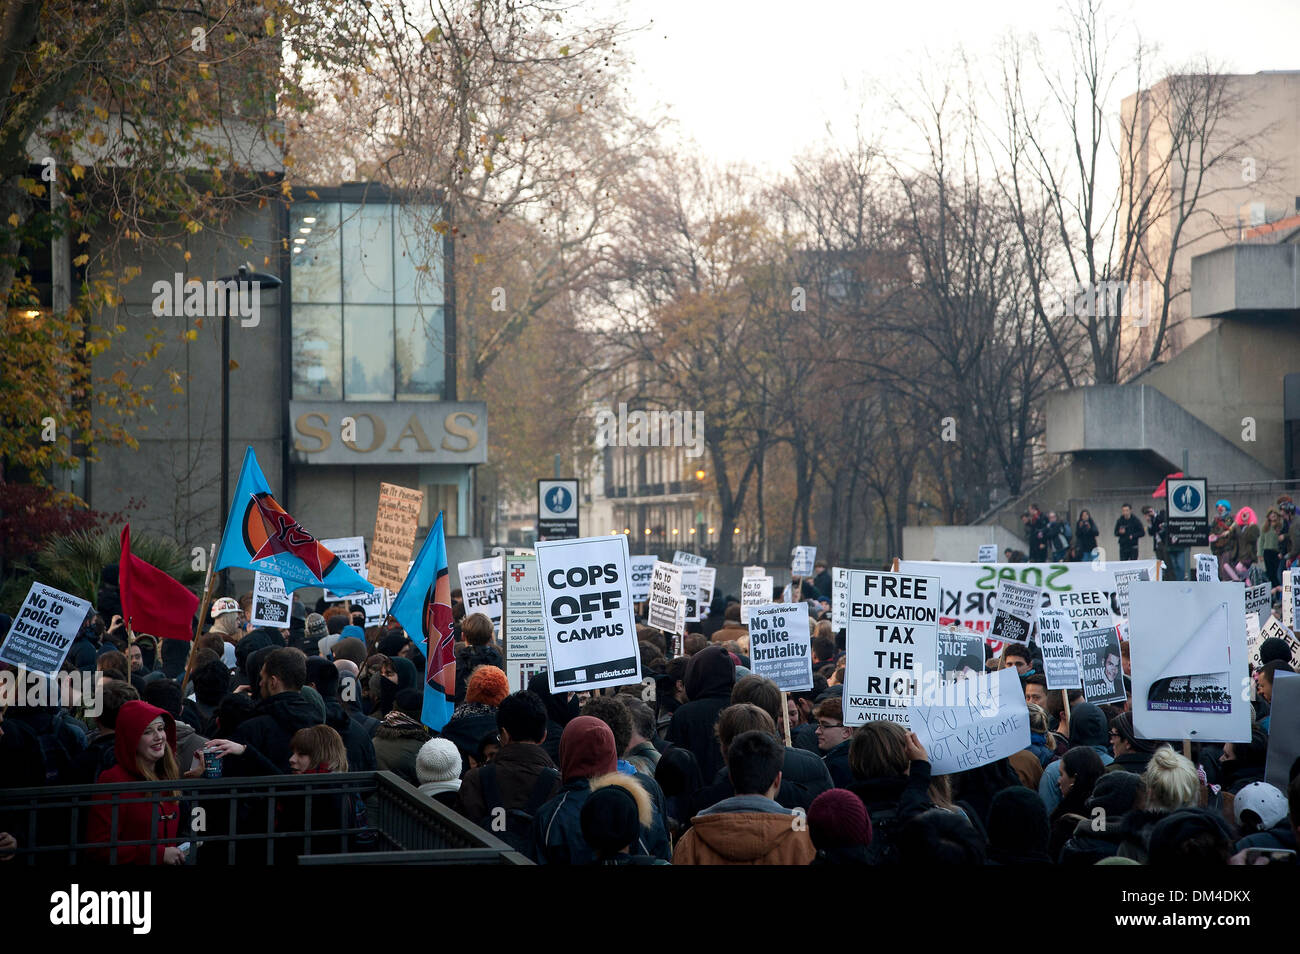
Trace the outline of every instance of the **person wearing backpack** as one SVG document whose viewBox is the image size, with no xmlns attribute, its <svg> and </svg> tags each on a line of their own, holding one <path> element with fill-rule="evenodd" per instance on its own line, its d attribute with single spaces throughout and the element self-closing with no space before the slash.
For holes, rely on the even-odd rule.
<svg viewBox="0 0 1300 954">
<path fill-rule="evenodd" d="M 533 821 L 539 809 L 559 792 L 561 785 L 560 773 L 543 746 L 547 736 L 548 711 L 544 702 L 535 692 L 517 691 L 501 700 L 496 712 L 500 748 L 493 762 L 470 770 L 461 781 L 456 808 L 462 815 L 531 857 L 534 838 Z"/>
</svg>

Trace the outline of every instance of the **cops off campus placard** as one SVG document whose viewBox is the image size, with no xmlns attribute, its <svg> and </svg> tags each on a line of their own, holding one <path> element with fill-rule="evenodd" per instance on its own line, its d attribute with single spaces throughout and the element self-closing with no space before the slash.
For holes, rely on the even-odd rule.
<svg viewBox="0 0 1300 954">
<path fill-rule="evenodd" d="M 538 542 L 536 552 L 547 642 L 548 672 L 551 692 L 576 691 L 639 683 L 641 679 L 640 661 L 628 574 L 628 548 L 625 534 L 592 538 Z"/>
</svg>

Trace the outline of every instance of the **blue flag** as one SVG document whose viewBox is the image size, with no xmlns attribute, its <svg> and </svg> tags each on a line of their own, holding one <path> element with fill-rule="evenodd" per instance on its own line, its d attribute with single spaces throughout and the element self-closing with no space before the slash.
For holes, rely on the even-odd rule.
<svg viewBox="0 0 1300 954">
<path fill-rule="evenodd" d="M 323 545 L 275 501 L 252 448 L 248 446 L 214 569 L 241 568 L 280 577 L 288 593 L 304 586 L 324 586 L 335 592 L 346 593 L 357 591 L 373 592 L 373 586 Z"/>
<path fill-rule="evenodd" d="M 420 647 L 426 658 L 422 715 L 422 723 L 439 732 L 450 719 L 455 707 L 456 675 L 449 572 L 442 516 L 440 512 L 391 607 L 391 613 L 402 625 L 410 639 Z"/>
</svg>

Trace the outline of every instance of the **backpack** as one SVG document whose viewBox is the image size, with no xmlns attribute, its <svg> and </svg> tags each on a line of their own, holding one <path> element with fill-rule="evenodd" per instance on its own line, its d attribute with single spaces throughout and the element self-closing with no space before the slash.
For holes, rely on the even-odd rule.
<svg viewBox="0 0 1300 954">
<path fill-rule="evenodd" d="M 526 804 L 521 808 L 504 810 L 504 827 L 501 823 L 500 811 L 504 806 L 498 783 L 495 764 L 489 762 L 479 770 L 479 779 L 488 815 L 478 822 L 480 826 L 511 846 L 514 850 L 531 858 L 534 850 L 534 824 L 536 814 L 550 797 L 561 776 L 555 768 L 547 767 L 538 775 Z"/>
<path fill-rule="evenodd" d="M 65 743 L 65 733 L 73 731 L 64 723 L 65 715 L 60 711 L 55 714 L 48 732 L 34 732 L 39 742 L 47 784 L 59 784 L 72 777 L 72 769 L 79 752 L 73 753 Z"/>
<path fill-rule="evenodd" d="M 896 805 L 869 812 L 872 832 L 872 840 L 868 849 L 869 865 L 891 865 L 899 863 L 898 851 L 895 845 L 896 830 L 899 826 Z"/>
</svg>

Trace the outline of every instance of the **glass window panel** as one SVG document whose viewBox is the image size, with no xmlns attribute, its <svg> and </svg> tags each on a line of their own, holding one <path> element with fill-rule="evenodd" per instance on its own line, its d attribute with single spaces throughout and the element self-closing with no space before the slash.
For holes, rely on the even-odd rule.
<svg viewBox="0 0 1300 954">
<path fill-rule="evenodd" d="M 443 398 L 445 379 L 445 345 L 443 308 L 428 306 L 419 307 L 398 305 L 396 309 L 396 339 L 397 399 L 402 400 L 439 400 Z"/>
<path fill-rule="evenodd" d="M 440 305 L 444 303 L 442 282 L 443 278 L 442 237 L 433 227 L 442 220 L 442 211 L 435 205 L 394 207 L 394 259 L 396 270 L 396 301 L 400 304 L 426 303 Z"/>
<path fill-rule="evenodd" d="M 337 400 L 342 398 L 342 338 L 341 318 L 338 306 L 327 306 L 294 304 L 293 309 L 293 397 L 299 400 Z"/>
<path fill-rule="evenodd" d="M 391 302 L 393 297 L 393 275 L 391 206 L 384 204 L 354 204 L 346 203 L 341 206 L 343 221 L 342 227 L 344 264 L 343 273 L 343 290 L 345 303 L 372 303 Z"/>
<path fill-rule="evenodd" d="M 343 314 L 343 329 L 345 364 L 344 385 L 344 397 L 349 400 L 393 401 L 394 397 L 392 307 L 388 305 L 346 305 Z"/>
<path fill-rule="evenodd" d="M 290 212 L 289 242 L 291 247 L 292 287 L 293 302 L 324 303 L 340 303 L 342 299 L 339 234 L 339 208 L 337 203 L 295 203 Z"/>
</svg>

